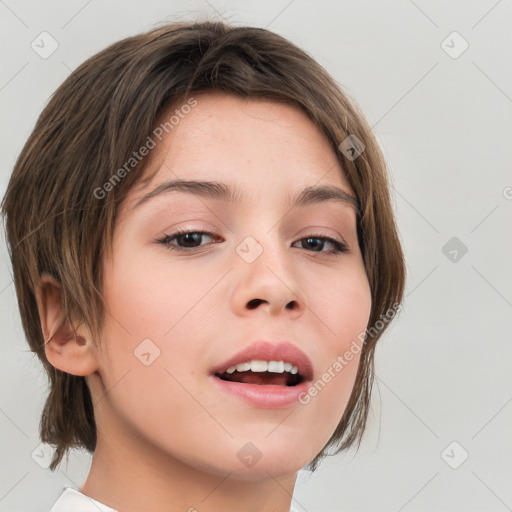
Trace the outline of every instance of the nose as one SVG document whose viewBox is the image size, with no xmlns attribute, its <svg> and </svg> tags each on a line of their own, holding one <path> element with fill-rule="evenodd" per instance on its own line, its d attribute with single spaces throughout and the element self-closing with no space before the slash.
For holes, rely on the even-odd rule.
<svg viewBox="0 0 512 512">
<path fill-rule="evenodd" d="M 296 318 L 302 315 L 307 307 L 305 294 L 300 287 L 299 269 L 293 268 L 293 262 L 287 249 L 275 246 L 271 248 L 270 243 L 263 247 L 263 252 L 253 261 L 249 263 L 241 258 L 236 264 L 237 269 L 235 273 L 236 284 L 231 298 L 232 307 L 237 315 L 244 316 L 250 316 L 256 314 L 261 314 L 265 311 L 272 316 L 286 315 L 290 318 Z"/>
</svg>

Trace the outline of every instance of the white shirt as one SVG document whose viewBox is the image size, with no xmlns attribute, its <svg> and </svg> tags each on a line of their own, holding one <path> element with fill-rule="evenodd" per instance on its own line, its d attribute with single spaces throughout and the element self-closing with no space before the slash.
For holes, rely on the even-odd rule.
<svg viewBox="0 0 512 512">
<path fill-rule="evenodd" d="M 97 501 L 75 489 L 70 487 L 65 487 L 62 493 L 49 512 L 118 512 L 117 510 L 110 507 Z M 295 512 L 293 508 L 289 512 Z"/>
<path fill-rule="evenodd" d="M 117 510 L 105 505 L 73 488 L 69 487 L 65 487 L 62 493 L 49 512 L 118 512 Z"/>
</svg>

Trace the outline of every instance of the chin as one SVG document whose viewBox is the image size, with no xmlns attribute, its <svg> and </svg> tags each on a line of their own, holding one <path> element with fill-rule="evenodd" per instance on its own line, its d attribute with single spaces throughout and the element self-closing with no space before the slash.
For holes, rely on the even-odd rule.
<svg viewBox="0 0 512 512">
<path fill-rule="evenodd" d="M 215 454 L 214 460 L 203 460 L 186 461 L 186 463 L 204 472 L 236 480 L 247 481 L 259 481 L 282 477 L 295 474 L 310 462 L 314 455 L 303 453 L 298 453 L 297 448 L 276 453 L 274 449 L 272 454 L 269 448 L 267 455 L 258 451 L 248 443 L 231 454 L 228 449 L 222 454 Z"/>
<path fill-rule="evenodd" d="M 238 468 L 232 471 L 229 475 L 230 479 L 245 481 L 260 481 L 294 475 L 304 467 L 309 461 L 294 464 L 288 460 L 284 460 L 280 457 L 274 457 L 273 460 L 268 460 L 264 462 L 262 457 L 252 468 L 242 469 Z"/>
</svg>

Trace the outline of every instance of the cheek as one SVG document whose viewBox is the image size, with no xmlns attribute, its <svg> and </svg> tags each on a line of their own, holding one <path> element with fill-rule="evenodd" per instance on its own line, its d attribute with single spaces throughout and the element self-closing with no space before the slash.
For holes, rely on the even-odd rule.
<svg viewBox="0 0 512 512">
<path fill-rule="evenodd" d="M 332 434 L 343 415 L 354 386 L 359 365 L 362 345 L 371 310 L 371 292 L 364 269 L 352 270 L 340 275 L 338 280 L 332 280 L 324 282 L 324 289 L 310 295 L 312 300 L 310 306 L 318 320 L 317 324 L 322 327 L 324 335 L 322 346 L 317 348 L 316 355 L 321 364 L 315 381 L 307 394 L 302 398 L 302 402 L 316 418 L 321 418 L 326 429 Z"/>
<path fill-rule="evenodd" d="M 198 303 L 205 291 L 214 284 L 214 276 L 203 273 L 199 267 L 191 276 L 190 270 L 176 265 L 172 266 L 168 260 L 169 256 L 164 251 L 156 258 L 137 258 L 136 254 L 128 254 L 114 267 L 110 267 L 108 278 L 105 288 L 107 301 L 114 317 L 129 331 L 145 337 L 160 339 L 166 335 Z"/>
<path fill-rule="evenodd" d="M 108 393 L 105 402 L 124 427 L 152 443 L 162 442 L 166 450 L 177 449 L 168 444 L 170 428 L 190 452 L 194 450 L 186 444 L 188 438 L 185 434 L 192 418 L 199 419 L 205 424 L 209 419 L 205 412 L 191 396 L 200 396 L 202 381 L 197 380 L 198 333 L 202 330 L 200 319 L 191 307 L 201 297 L 200 290 L 179 286 L 187 278 L 174 275 L 172 288 L 167 285 L 160 271 L 158 280 L 149 265 L 129 279 L 121 279 L 122 269 L 110 275 L 111 280 L 105 287 L 105 297 L 111 314 L 105 323 L 103 341 L 107 349 L 102 362 L 102 377 Z M 179 421 L 175 411 L 180 411 Z"/>
<path fill-rule="evenodd" d="M 370 287 L 364 269 L 360 268 L 350 269 L 340 272 L 339 278 L 331 278 L 321 281 L 322 285 L 317 281 L 314 286 L 310 282 L 310 308 L 323 328 L 329 345 L 334 344 L 338 351 L 345 350 L 344 347 L 366 329 L 370 316 L 372 300 Z"/>
<path fill-rule="evenodd" d="M 104 333 L 104 338 L 108 357 L 104 361 L 107 384 L 112 385 L 129 371 L 130 378 L 125 380 L 124 391 L 142 402 L 141 407 L 150 407 L 153 399 L 158 399 L 158 395 L 165 393 L 169 396 L 177 396 L 176 391 L 183 390 L 171 375 L 180 381 L 189 380 L 202 369 L 198 365 L 198 359 L 204 339 L 210 338 L 215 334 L 212 319 L 216 310 L 210 305 L 206 311 L 203 298 L 219 278 L 204 269 L 193 273 L 179 270 L 165 262 L 160 255 L 154 260 L 145 259 L 144 261 L 125 251 L 123 259 L 116 262 L 117 266 L 111 266 L 106 275 L 104 290 L 110 313 Z M 151 390 L 149 395 L 141 396 L 145 390 Z M 131 387 L 128 382 L 135 383 Z M 157 410 L 162 406 L 157 404 Z"/>
</svg>

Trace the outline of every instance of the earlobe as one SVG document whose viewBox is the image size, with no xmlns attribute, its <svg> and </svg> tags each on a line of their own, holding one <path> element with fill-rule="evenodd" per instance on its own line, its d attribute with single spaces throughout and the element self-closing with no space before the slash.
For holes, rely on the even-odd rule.
<svg viewBox="0 0 512 512">
<path fill-rule="evenodd" d="M 57 280 L 47 273 L 42 273 L 40 282 L 36 292 L 36 297 L 41 326 L 45 342 L 45 353 L 48 360 L 54 367 L 71 374 L 82 376 L 89 375 L 98 369 L 92 339 L 88 332 L 80 333 L 74 331 L 65 314 L 62 295 L 62 286 Z"/>
</svg>

